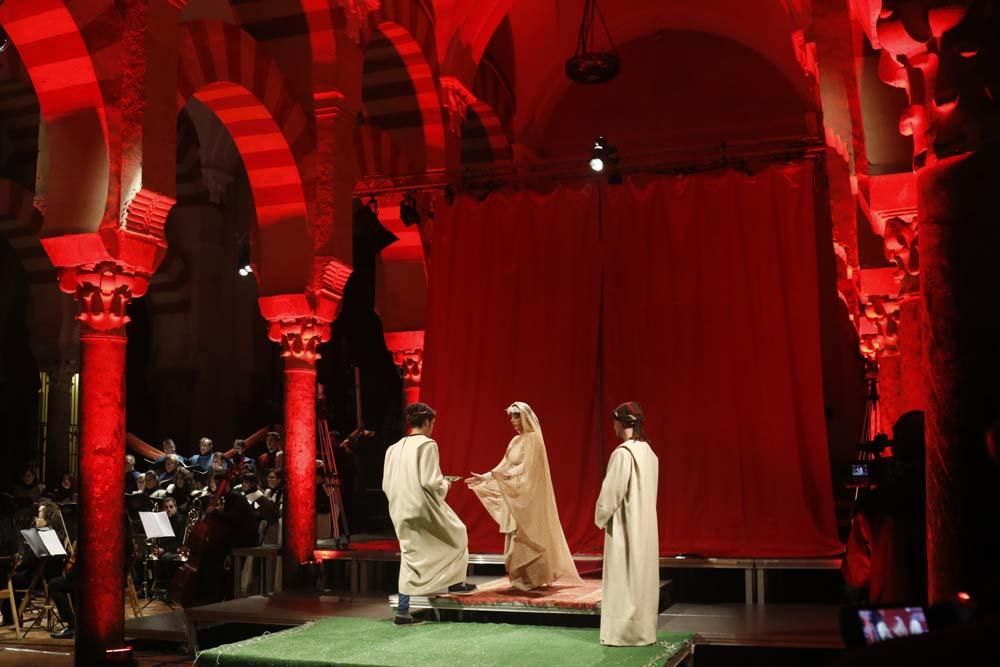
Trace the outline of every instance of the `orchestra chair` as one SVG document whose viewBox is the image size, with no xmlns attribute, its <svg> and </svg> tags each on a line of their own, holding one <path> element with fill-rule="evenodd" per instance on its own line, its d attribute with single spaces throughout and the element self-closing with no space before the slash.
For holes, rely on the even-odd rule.
<svg viewBox="0 0 1000 667">
<path fill-rule="evenodd" d="M 0 590 L 0 600 L 9 599 L 9 606 L 11 610 L 15 632 L 15 637 L 20 637 L 20 624 L 15 592 L 12 579 L 14 568 L 11 567 L 6 580 L 6 587 Z M 10 560 L 13 565 L 13 558 L 5 557 L 0 560 Z"/>
<path fill-rule="evenodd" d="M 133 617 L 137 618 L 142 617 L 142 609 L 140 605 L 132 575 L 130 572 L 127 576 L 126 581 L 125 596 L 133 612 Z"/>
</svg>

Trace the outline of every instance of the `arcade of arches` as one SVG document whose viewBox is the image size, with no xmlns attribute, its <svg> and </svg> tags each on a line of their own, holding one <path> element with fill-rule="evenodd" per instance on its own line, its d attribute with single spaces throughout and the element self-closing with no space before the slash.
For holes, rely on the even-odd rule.
<svg viewBox="0 0 1000 667">
<path fill-rule="evenodd" d="M 311 557 L 315 538 L 316 379 L 326 372 L 341 377 L 356 359 L 342 356 L 359 334 L 335 323 L 352 295 L 376 317 L 362 325 L 379 343 L 363 354 L 399 367 L 385 390 L 364 388 L 365 400 L 390 406 L 378 419 L 398 430 L 398 403 L 420 396 L 424 332 L 443 317 L 435 278 L 435 220 L 450 223 L 496 189 L 556 191 L 583 181 L 594 138 L 604 134 L 617 146 L 625 174 L 689 174 L 735 167 L 749 173 L 799 160 L 812 164 L 822 393 L 829 471 L 853 458 L 864 402 L 864 361 L 878 362 L 882 392 L 882 430 L 910 409 L 927 412 L 930 586 L 933 598 L 956 592 L 976 565 L 966 541 L 981 432 L 1000 414 L 1000 323 L 991 304 L 1000 242 L 994 191 L 1000 175 L 1000 43 L 996 3 L 967 0 L 642 0 L 601 3 L 623 67 L 611 83 L 587 87 L 567 80 L 562 67 L 574 48 L 582 3 L 523 0 L 0 0 L 0 24 L 11 46 L 0 54 L 0 404 L 10 471 L 37 465 L 52 482 L 65 470 L 78 470 L 80 489 L 78 665 L 122 644 L 123 503 L 120 482 L 128 431 L 153 442 L 174 436 L 185 451 L 205 433 L 224 443 L 265 426 L 284 425 L 287 486 L 283 548 L 289 582 Z M 373 195 L 381 228 L 365 231 L 358 214 Z M 352 416 L 352 385 L 333 397 Z M 403 222 L 400 204 L 405 198 L 421 220 Z"/>
</svg>

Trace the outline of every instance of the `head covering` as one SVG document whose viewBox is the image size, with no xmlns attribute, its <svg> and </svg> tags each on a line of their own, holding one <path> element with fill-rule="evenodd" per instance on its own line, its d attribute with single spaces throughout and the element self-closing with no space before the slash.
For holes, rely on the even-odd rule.
<svg viewBox="0 0 1000 667">
<path fill-rule="evenodd" d="M 613 418 L 627 427 L 631 427 L 640 424 L 644 421 L 644 413 L 641 407 L 637 402 L 629 401 L 618 406 L 613 412 Z"/>
<path fill-rule="evenodd" d="M 522 419 L 522 427 L 525 432 L 536 432 L 541 436 L 541 431 L 540 422 L 530 406 L 527 403 L 516 401 L 506 408 L 505 412 L 509 415 L 515 414 L 520 414 Z"/>
</svg>

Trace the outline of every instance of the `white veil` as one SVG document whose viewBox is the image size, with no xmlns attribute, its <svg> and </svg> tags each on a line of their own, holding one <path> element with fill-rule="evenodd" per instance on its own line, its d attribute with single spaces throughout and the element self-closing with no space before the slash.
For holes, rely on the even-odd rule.
<svg viewBox="0 0 1000 667">
<path fill-rule="evenodd" d="M 516 413 L 521 414 L 522 426 L 525 432 L 536 432 L 541 439 L 542 433 L 539 420 L 533 410 L 527 403 L 519 401 L 515 401 L 504 411 L 509 415 Z"/>
</svg>

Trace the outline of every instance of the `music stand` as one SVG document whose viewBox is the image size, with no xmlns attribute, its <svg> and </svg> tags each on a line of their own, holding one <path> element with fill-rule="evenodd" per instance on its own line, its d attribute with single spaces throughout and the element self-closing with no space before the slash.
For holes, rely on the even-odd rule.
<svg viewBox="0 0 1000 667">
<path fill-rule="evenodd" d="M 154 540 L 164 538 L 176 538 L 175 533 L 166 512 L 152 512 L 140 511 L 138 514 L 147 540 Z M 162 586 L 157 575 L 157 568 L 154 564 L 152 568 L 152 585 L 145 603 L 142 607 L 143 610 L 154 600 L 159 592 L 165 594 L 166 590 Z M 155 560 L 160 560 L 157 556 Z"/>
<path fill-rule="evenodd" d="M 38 565 L 19 608 L 19 615 L 23 618 L 24 612 L 40 580 L 42 580 L 47 559 L 56 556 L 68 556 L 67 552 L 56 531 L 49 529 L 39 530 L 35 528 L 19 530 L 27 544 L 39 561 Z M 64 622 L 55 614 L 48 596 L 47 584 L 45 588 L 45 601 L 40 612 L 33 619 L 31 625 L 24 627 L 22 638 L 25 638 L 30 631 L 38 627 L 44 622 L 46 631 L 53 632 L 56 620 L 65 627 Z"/>
</svg>

